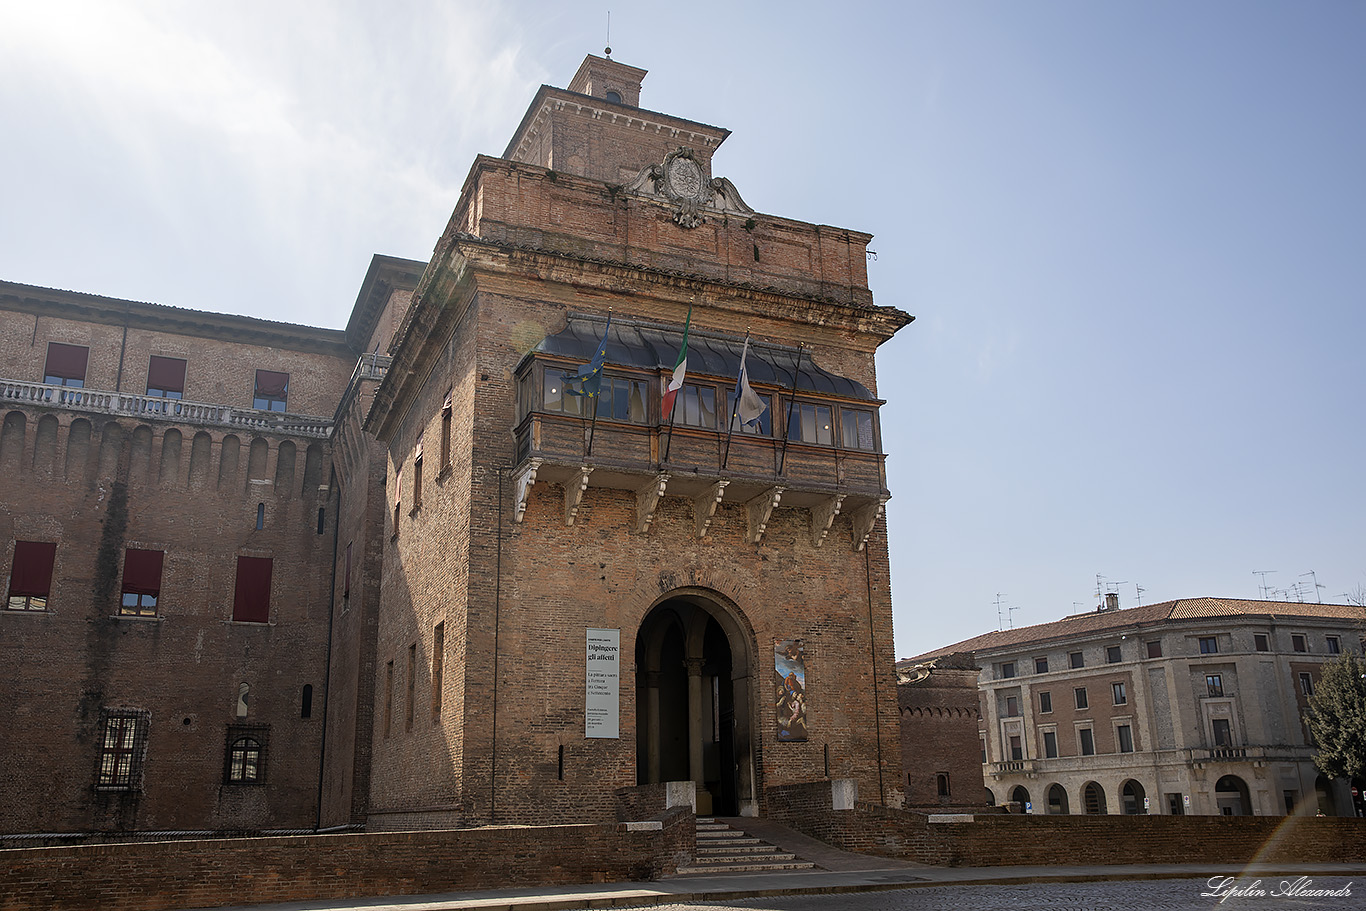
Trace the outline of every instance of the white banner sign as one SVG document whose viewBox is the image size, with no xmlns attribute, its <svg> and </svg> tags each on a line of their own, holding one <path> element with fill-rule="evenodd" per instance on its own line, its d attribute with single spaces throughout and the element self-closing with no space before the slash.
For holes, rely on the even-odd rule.
<svg viewBox="0 0 1366 911">
<path fill-rule="evenodd" d="M 619 739 L 620 633 L 618 629 L 591 629 L 587 629 L 587 649 L 585 703 L 585 737 Z"/>
</svg>

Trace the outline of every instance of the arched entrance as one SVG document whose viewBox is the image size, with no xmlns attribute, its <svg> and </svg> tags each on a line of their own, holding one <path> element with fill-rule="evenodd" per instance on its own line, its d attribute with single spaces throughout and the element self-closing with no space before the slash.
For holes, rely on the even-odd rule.
<svg viewBox="0 0 1366 911">
<path fill-rule="evenodd" d="M 753 732 L 753 678 L 752 635 L 735 610 L 706 589 L 684 589 L 669 594 L 646 614 L 636 639 L 637 751 L 637 779 L 640 784 L 692 780 L 696 786 L 698 815 L 757 815 L 752 754 Z"/>
<path fill-rule="evenodd" d="M 1020 812 L 1028 812 L 1027 806 L 1032 801 L 1028 791 L 1025 787 L 1016 785 L 1012 790 L 1010 794 L 1010 802 L 1019 804 Z"/>
<path fill-rule="evenodd" d="M 1143 815 L 1148 812 L 1144 804 L 1146 795 L 1145 790 L 1141 784 L 1135 780 L 1130 779 L 1124 782 L 1121 789 L 1122 805 L 1122 811 L 1124 815 Z"/>
<path fill-rule="evenodd" d="M 1107 813 L 1105 794 L 1100 785 L 1094 782 L 1088 782 L 1083 789 L 1083 804 L 1085 815 L 1102 815 Z"/>
<path fill-rule="evenodd" d="M 1225 775 L 1218 780 L 1215 787 L 1216 804 L 1221 815 L 1252 815 L 1250 797 L 1246 783 L 1236 775 Z"/>
<path fill-rule="evenodd" d="M 1047 814 L 1052 815 L 1068 815 L 1069 808 L 1066 790 L 1059 784 L 1053 784 L 1048 791 L 1048 799 Z"/>
</svg>

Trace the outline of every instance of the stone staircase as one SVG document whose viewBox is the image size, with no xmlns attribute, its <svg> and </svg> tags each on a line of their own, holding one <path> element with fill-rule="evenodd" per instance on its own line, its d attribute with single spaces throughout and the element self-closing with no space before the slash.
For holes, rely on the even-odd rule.
<svg viewBox="0 0 1366 911">
<path fill-rule="evenodd" d="M 692 864 L 678 869 L 678 875 L 796 870 L 814 869 L 815 864 L 797 858 L 795 854 L 782 851 L 756 837 L 749 836 L 714 818 L 697 818 L 696 855 Z"/>
</svg>

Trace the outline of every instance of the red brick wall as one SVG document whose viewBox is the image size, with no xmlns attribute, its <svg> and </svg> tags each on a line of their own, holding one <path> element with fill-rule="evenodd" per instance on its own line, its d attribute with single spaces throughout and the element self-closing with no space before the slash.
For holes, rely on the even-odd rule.
<svg viewBox="0 0 1366 911">
<path fill-rule="evenodd" d="M 898 685 L 903 783 L 906 789 L 906 805 L 910 807 L 964 807 L 980 805 L 983 799 L 983 781 L 977 715 L 978 700 L 977 670 L 935 669 L 922 681 Z M 939 794 L 938 775 L 948 774 L 949 795 L 945 797 Z"/>
<path fill-rule="evenodd" d="M 652 880 L 671 873 L 691 857 L 695 828 L 692 813 L 680 809 L 661 817 L 661 829 L 632 831 L 624 824 L 523 827 L 352 835 L 334 835 L 0 850 L 0 911 L 84 911 L 91 908 L 118 908 L 124 911 L 144 911 L 388 895 L 411 895 L 523 885 Z"/>
<path fill-rule="evenodd" d="M 1156 863 L 1204 863 L 1291 862 L 1338 863 L 1359 861 L 1366 853 L 1366 820 L 1322 817 L 1133 816 L 1031 816 L 998 813 L 974 815 L 969 822 L 930 823 L 928 814 L 888 808 L 860 802 L 850 811 L 831 811 L 830 784 L 821 782 L 776 790 L 769 795 L 769 813 L 775 819 L 845 850 L 899 857 L 925 863 L 971 866 Z"/>
</svg>

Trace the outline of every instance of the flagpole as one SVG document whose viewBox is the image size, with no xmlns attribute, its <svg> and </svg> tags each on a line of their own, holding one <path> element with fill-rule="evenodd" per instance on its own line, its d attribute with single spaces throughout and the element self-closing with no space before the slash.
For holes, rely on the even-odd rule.
<svg viewBox="0 0 1366 911">
<path fill-rule="evenodd" d="M 597 389 L 596 393 L 591 393 L 586 397 L 593 410 L 588 439 L 585 459 L 590 459 L 594 439 L 599 400 L 601 393 L 601 384 L 605 370 L 605 361 L 604 367 L 599 370 Z M 608 316 L 607 327 L 604 331 L 601 356 L 605 356 L 605 352 L 612 313 L 612 308 L 608 308 Z"/>
<path fill-rule="evenodd" d="M 670 402 L 670 409 L 668 434 L 661 464 L 667 463 L 673 437 L 678 398 L 680 393 L 685 393 L 685 388 L 681 387 L 674 395 Z M 679 364 L 686 364 L 687 341 L 690 328 L 692 305 L 690 302 L 680 354 Z M 675 374 L 678 369 L 678 363 L 674 369 Z M 668 374 L 671 378 L 674 374 Z"/>
<path fill-rule="evenodd" d="M 791 415 L 794 403 L 797 381 L 800 371 L 801 358 L 804 347 L 804 343 L 799 343 L 798 352 L 791 390 L 788 399 L 787 418 L 784 427 L 784 434 L 778 473 L 780 477 L 785 469 L 785 460 L 790 434 Z"/>
<path fill-rule="evenodd" d="M 730 410 L 731 414 L 728 423 L 728 430 L 721 468 L 723 471 L 727 468 L 729 451 L 733 434 L 734 426 L 738 413 L 740 402 L 740 378 L 743 374 L 748 342 L 750 338 L 750 328 L 747 327 L 741 361 L 741 370 L 737 377 L 736 387 L 733 395 L 734 401 Z"/>
</svg>

